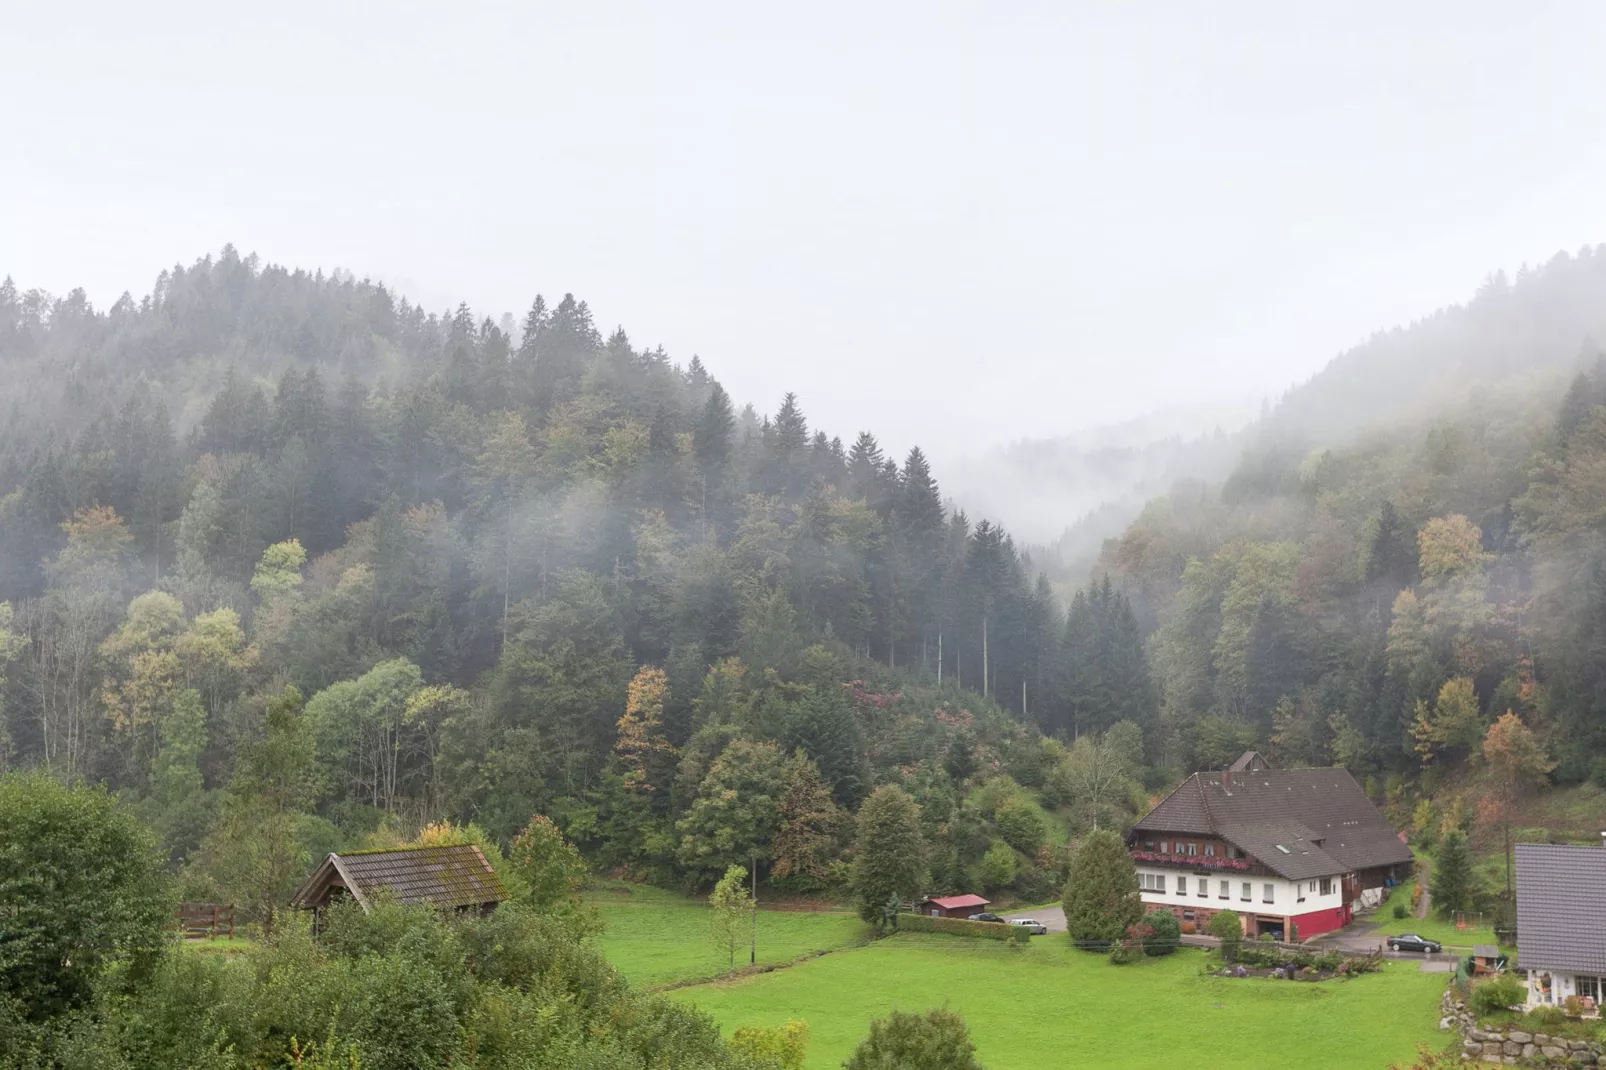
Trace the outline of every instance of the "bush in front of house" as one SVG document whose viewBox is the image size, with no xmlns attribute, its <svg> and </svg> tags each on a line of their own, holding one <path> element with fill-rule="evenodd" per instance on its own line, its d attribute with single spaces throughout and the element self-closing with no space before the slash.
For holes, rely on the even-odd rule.
<svg viewBox="0 0 1606 1070">
<path fill-rule="evenodd" d="M 1144 954 L 1153 957 L 1169 955 L 1175 952 L 1180 945 L 1181 928 L 1178 920 L 1172 912 L 1163 910 L 1154 910 L 1145 917 L 1144 922 L 1152 931 L 1142 944 Z"/>
<path fill-rule="evenodd" d="M 1392 912 L 1395 919 L 1405 919 L 1408 915 L 1408 909 L 1404 903 L 1396 903 L 1393 908 Z"/>
<path fill-rule="evenodd" d="M 1236 911 L 1222 910 L 1213 915 L 1209 924 L 1209 934 L 1220 939 L 1224 960 L 1233 961 L 1242 942 L 1242 924 L 1240 916 Z"/>
<path fill-rule="evenodd" d="M 1523 984 L 1510 975 L 1502 975 L 1477 984 L 1471 991 L 1470 1002 L 1474 1011 L 1482 1016 L 1520 1006 L 1525 1002 L 1526 996 Z"/>
</svg>

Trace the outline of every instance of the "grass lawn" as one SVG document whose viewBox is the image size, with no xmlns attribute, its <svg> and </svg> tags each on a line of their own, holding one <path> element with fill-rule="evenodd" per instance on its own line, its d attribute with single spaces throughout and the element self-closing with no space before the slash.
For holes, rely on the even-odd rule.
<svg viewBox="0 0 1606 1070">
<path fill-rule="evenodd" d="M 1419 919 L 1410 913 L 1413 882 L 1409 881 L 1394 888 L 1391 894 L 1372 917 L 1384 935 L 1413 932 L 1451 948 L 1470 950 L 1476 944 L 1496 944 L 1496 937 L 1488 915 L 1484 915 L 1484 924 L 1476 927 L 1470 925 L 1466 930 L 1457 930 L 1453 918 L 1446 920 L 1431 912 L 1427 918 Z M 1393 909 L 1396 904 L 1403 904 L 1407 909 L 1407 917 L 1400 919 L 1394 917 Z"/>
<path fill-rule="evenodd" d="M 1419 973 L 1415 963 L 1387 962 L 1384 972 L 1348 981 L 1316 984 L 1203 977 L 1204 952 L 1186 948 L 1172 957 L 1113 967 L 1104 957 L 1069 950 L 1060 937 L 1037 937 L 1026 950 L 935 934 L 904 934 L 772 973 L 676 990 L 675 996 L 712 1013 L 726 1031 L 745 1025 L 778 1025 L 793 1017 L 807 1020 L 812 1034 L 807 1067 L 837 1068 L 868 1031 L 869 1021 L 893 1009 L 920 1010 L 945 1005 L 967 1018 L 981 1063 L 994 1070 L 1053 1070 L 1064 1066 L 1230 1068 L 1264 1065 L 1284 1070 L 1336 1067 L 1380 1068 L 1412 1056 L 1418 1042 L 1442 1049 L 1448 1039 L 1435 1028 L 1446 975 Z"/>
<path fill-rule="evenodd" d="M 598 942 L 603 953 L 636 987 L 655 988 L 678 982 L 714 977 L 726 971 L 727 963 L 709 941 L 709 913 L 706 903 L 650 887 L 611 882 L 593 890 L 587 897 L 596 907 L 606 927 Z M 757 912 L 758 962 L 764 964 L 786 963 L 809 953 L 851 947 L 868 939 L 869 929 L 856 915 L 845 912 L 803 912 L 761 909 Z M 748 949 L 744 943 L 737 956 L 737 967 L 748 965 Z"/>
</svg>

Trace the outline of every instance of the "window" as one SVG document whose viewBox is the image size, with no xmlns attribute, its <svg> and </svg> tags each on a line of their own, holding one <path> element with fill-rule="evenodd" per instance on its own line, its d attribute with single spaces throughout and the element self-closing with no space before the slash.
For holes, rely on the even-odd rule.
<svg viewBox="0 0 1606 1070">
<path fill-rule="evenodd" d="M 1230 897 L 1230 882 L 1222 879 L 1219 883 L 1219 888 L 1218 897 L 1222 899 L 1226 899 Z"/>
<path fill-rule="evenodd" d="M 1263 901 L 1266 903 L 1273 903 L 1275 900 L 1275 886 L 1271 883 L 1267 883 L 1263 885 Z"/>
<path fill-rule="evenodd" d="M 1320 881 L 1320 895 L 1325 896 L 1332 894 L 1332 882 L 1331 878 L 1322 878 Z"/>
<path fill-rule="evenodd" d="M 1580 997 L 1598 1001 L 1600 997 L 1600 991 L 1596 977 L 1578 977 L 1576 983 L 1576 994 Z"/>
<path fill-rule="evenodd" d="M 1140 875 L 1140 886 L 1143 891 L 1165 893 L 1165 875 L 1144 873 Z"/>
<path fill-rule="evenodd" d="M 1192 857 L 1196 854 L 1197 845 L 1192 842 L 1188 842 L 1186 852 L 1187 856 Z"/>
<path fill-rule="evenodd" d="M 1243 882 L 1241 885 L 1241 892 L 1240 896 L 1241 900 L 1247 902 L 1252 899 L 1252 882 Z"/>
<path fill-rule="evenodd" d="M 1146 840 L 1147 841 L 1143 841 L 1143 849 L 1149 851 L 1153 851 L 1156 846 L 1155 842 Z"/>
<path fill-rule="evenodd" d="M 1179 875 L 1176 880 L 1177 881 L 1176 892 L 1179 895 L 1186 895 L 1186 876 Z"/>
<path fill-rule="evenodd" d="M 1169 843 L 1166 841 L 1160 841 L 1158 851 L 1161 854 L 1169 854 Z"/>
<path fill-rule="evenodd" d="M 1207 897 L 1209 882 L 1207 878 L 1201 877 L 1197 879 L 1197 895 L 1200 897 Z"/>
<path fill-rule="evenodd" d="M 1213 857 L 1215 853 L 1214 846 L 1213 844 L 1208 843 L 1204 845 L 1204 857 Z"/>
</svg>

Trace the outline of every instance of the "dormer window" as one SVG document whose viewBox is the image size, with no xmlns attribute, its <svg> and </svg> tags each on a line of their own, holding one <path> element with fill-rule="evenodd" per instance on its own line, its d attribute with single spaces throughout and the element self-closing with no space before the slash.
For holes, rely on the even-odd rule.
<svg viewBox="0 0 1606 1070">
<path fill-rule="evenodd" d="M 1159 846 L 1159 853 L 1163 855 L 1170 853 L 1169 849 L 1170 845 L 1168 841 L 1160 841 Z"/>
<path fill-rule="evenodd" d="M 1215 854 L 1214 844 L 1208 843 L 1204 845 L 1204 857 L 1213 857 Z"/>
</svg>

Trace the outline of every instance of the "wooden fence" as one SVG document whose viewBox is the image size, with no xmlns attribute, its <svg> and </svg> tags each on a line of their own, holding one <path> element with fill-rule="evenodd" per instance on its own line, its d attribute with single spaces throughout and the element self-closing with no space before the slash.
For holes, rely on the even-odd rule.
<svg viewBox="0 0 1606 1070">
<path fill-rule="evenodd" d="M 180 903 L 175 912 L 176 926 L 186 940 L 213 939 L 233 936 L 235 924 L 235 906 L 209 903 Z"/>
</svg>

